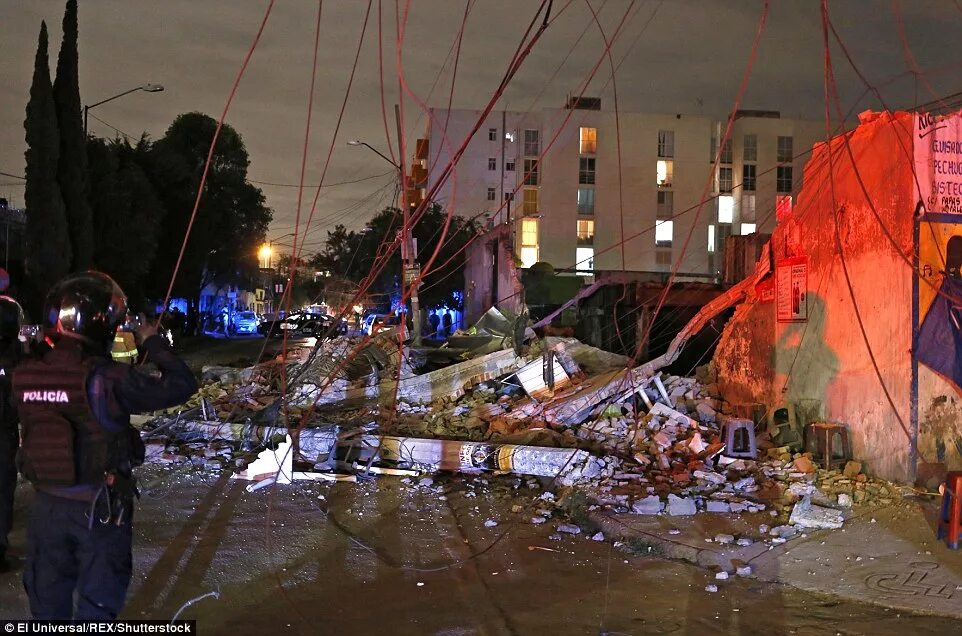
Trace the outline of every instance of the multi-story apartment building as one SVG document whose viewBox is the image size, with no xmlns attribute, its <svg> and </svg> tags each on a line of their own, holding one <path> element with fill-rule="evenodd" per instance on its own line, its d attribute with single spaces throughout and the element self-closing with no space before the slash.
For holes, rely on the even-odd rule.
<svg viewBox="0 0 962 636">
<path fill-rule="evenodd" d="M 803 167 L 815 142 L 824 137 L 824 123 L 784 119 L 772 111 L 739 111 L 716 171 L 711 171 L 725 123 L 704 116 L 621 112 L 601 111 L 599 99 L 571 99 L 565 108 L 527 112 L 491 111 L 458 162 L 456 172 L 434 197 L 437 202 L 463 216 L 485 215 L 494 221 L 514 224 L 515 252 L 525 267 L 544 260 L 559 270 L 589 274 L 595 270 L 668 271 L 685 250 L 678 273 L 710 278 L 719 272 L 726 236 L 771 231 L 779 214 L 790 210 L 801 183 Z M 419 141 L 414 170 L 417 185 L 430 189 L 480 116 L 481 111 L 432 109 L 425 139 Z M 706 193 L 709 200 L 698 208 Z"/>
</svg>

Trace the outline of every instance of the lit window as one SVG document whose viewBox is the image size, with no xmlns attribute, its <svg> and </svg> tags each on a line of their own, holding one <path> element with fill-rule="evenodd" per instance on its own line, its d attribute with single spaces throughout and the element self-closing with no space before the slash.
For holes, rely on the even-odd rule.
<svg viewBox="0 0 962 636">
<path fill-rule="evenodd" d="M 749 134 L 744 136 L 743 141 L 743 161 L 757 161 L 757 136 L 754 134 Z"/>
<path fill-rule="evenodd" d="M 582 154 L 596 154 L 597 138 L 597 128 L 581 127 L 579 138 L 580 136 L 579 152 Z"/>
<path fill-rule="evenodd" d="M 776 218 L 777 222 L 780 222 L 787 218 L 791 215 L 793 208 L 793 198 L 789 195 L 778 195 L 776 198 Z"/>
<path fill-rule="evenodd" d="M 521 254 L 522 266 L 526 268 L 530 267 L 538 261 L 539 252 L 538 237 L 538 219 L 522 219 L 521 236 Z"/>
<path fill-rule="evenodd" d="M 539 173 L 538 175 L 539 164 L 537 159 L 524 159 L 524 185 L 528 185 L 537 186 L 539 182 Z"/>
<path fill-rule="evenodd" d="M 533 265 L 538 262 L 538 247 L 526 247 L 522 246 L 520 255 L 523 268 L 529 268 Z"/>
<path fill-rule="evenodd" d="M 516 135 L 513 131 L 509 131 L 505 133 L 505 138 L 508 142 L 512 143 L 515 141 Z"/>
<path fill-rule="evenodd" d="M 777 162 L 793 162 L 793 138 L 790 136 L 779 136 L 777 139 Z"/>
<path fill-rule="evenodd" d="M 508 172 L 513 172 L 515 169 L 515 162 L 513 161 L 507 161 L 505 164 L 505 170 Z"/>
<path fill-rule="evenodd" d="M 489 128 L 489 141 L 495 141 L 498 139 L 497 128 Z"/>
<path fill-rule="evenodd" d="M 526 215 L 538 213 L 539 203 L 539 190 L 532 188 L 528 188 L 523 191 L 523 211 Z"/>
<path fill-rule="evenodd" d="M 595 158 L 591 157 L 581 157 L 579 160 L 579 184 L 586 185 L 591 185 L 595 184 Z"/>
<path fill-rule="evenodd" d="M 742 186 L 743 190 L 752 191 L 756 191 L 756 166 L 751 164 L 745 164 L 743 167 L 743 175 Z"/>
<path fill-rule="evenodd" d="M 793 188 L 793 166 L 777 166 L 776 173 L 776 184 L 778 193 L 791 193 Z"/>
<path fill-rule="evenodd" d="M 496 158 L 488 158 L 488 170 L 492 171 L 496 170 L 497 166 L 497 163 Z"/>
<path fill-rule="evenodd" d="M 577 196 L 578 214 L 585 215 L 593 215 L 595 206 L 595 192 L 593 188 L 579 188 L 577 192 Z"/>
<path fill-rule="evenodd" d="M 722 193 L 728 193 L 732 192 L 733 186 L 733 175 L 731 167 L 719 167 L 719 185 L 718 190 Z"/>
<path fill-rule="evenodd" d="M 673 170 L 673 161 L 669 160 L 658 160 L 656 165 L 657 179 L 657 187 L 670 188 L 672 184 Z"/>
<path fill-rule="evenodd" d="M 723 195 L 718 197 L 718 223 L 732 223 L 733 221 L 734 201 L 732 195 Z"/>
<path fill-rule="evenodd" d="M 673 131 L 667 130 L 658 131 L 658 157 L 669 158 L 673 158 L 674 154 L 674 135 Z"/>
<path fill-rule="evenodd" d="M 673 192 L 669 191 L 659 191 L 657 194 L 657 219 L 671 219 L 673 214 Z"/>
<path fill-rule="evenodd" d="M 740 227 L 740 231 L 741 235 L 748 235 L 754 233 L 756 230 L 756 224 L 752 223 L 742 223 Z"/>
<path fill-rule="evenodd" d="M 660 220 L 656 221 L 655 230 L 655 243 L 657 247 L 671 247 L 673 235 L 673 221 Z"/>
<path fill-rule="evenodd" d="M 490 201 L 495 201 L 496 199 L 496 189 L 491 187 L 487 188 L 487 200 Z"/>
<path fill-rule="evenodd" d="M 539 130 L 524 130 L 524 154 L 527 156 L 538 156 L 540 153 L 540 134 Z"/>
<path fill-rule="evenodd" d="M 716 246 L 715 225 L 708 225 L 708 242 L 707 251 L 710 253 L 714 253 L 716 250 Z"/>
<path fill-rule="evenodd" d="M 594 269 L 594 264 L 593 260 L 594 254 L 594 249 L 591 247 L 576 247 L 576 271 L 579 273 L 591 273 Z"/>
<path fill-rule="evenodd" d="M 594 230 L 594 220 L 577 220 L 577 241 L 579 245 L 589 246 L 593 244 Z"/>
<path fill-rule="evenodd" d="M 756 194 L 742 194 L 741 198 L 740 213 L 739 217 L 741 222 L 754 222 L 756 218 Z"/>
</svg>

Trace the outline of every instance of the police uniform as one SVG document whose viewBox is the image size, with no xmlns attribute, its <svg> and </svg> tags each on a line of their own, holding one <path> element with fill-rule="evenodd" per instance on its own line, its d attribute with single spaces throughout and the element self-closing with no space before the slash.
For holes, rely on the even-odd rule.
<svg viewBox="0 0 962 636">
<path fill-rule="evenodd" d="M 0 295 L 0 571 L 6 570 L 8 566 L 6 559 L 9 533 L 12 527 L 14 499 L 17 480 L 17 473 L 15 459 L 19 443 L 18 418 L 11 401 L 11 385 L 12 373 L 21 357 L 21 346 L 19 340 L 19 332 L 23 317 L 23 312 L 19 304 L 10 297 Z"/>
<path fill-rule="evenodd" d="M 147 357 L 161 372 L 157 378 L 139 368 L 111 361 L 108 353 L 118 318 L 102 338 L 77 337 L 65 320 L 54 320 L 47 311 L 48 329 L 64 331 L 52 349 L 40 359 L 22 363 L 13 375 L 13 399 L 18 408 L 23 436 L 19 468 L 36 489 L 28 523 L 28 548 L 23 580 L 34 619 L 113 619 L 122 610 L 132 572 L 132 533 L 133 501 L 136 490 L 132 469 L 144 461 L 144 448 L 138 432 L 130 426 L 130 414 L 164 409 L 186 401 L 198 388 L 191 370 L 175 356 L 160 336 L 150 336 L 140 345 Z M 113 284 L 115 300 L 126 314 L 126 302 L 116 284 L 104 275 L 90 272 L 68 278 L 61 285 L 86 275 L 85 285 Z M 84 325 L 78 321 L 77 331 L 82 333 Z"/>
</svg>

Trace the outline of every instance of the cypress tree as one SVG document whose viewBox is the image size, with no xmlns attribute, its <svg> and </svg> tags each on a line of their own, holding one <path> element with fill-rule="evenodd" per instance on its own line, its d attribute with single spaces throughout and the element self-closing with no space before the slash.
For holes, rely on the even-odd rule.
<svg viewBox="0 0 962 636">
<path fill-rule="evenodd" d="M 24 299 L 36 310 L 39 302 L 50 286 L 70 271 L 71 251 L 64 204 L 57 180 L 57 172 L 60 148 L 59 131 L 48 63 L 48 38 L 46 25 L 42 21 L 29 100 L 27 105 L 25 125 L 27 149 L 26 154 L 26 186 L 25 190 L 26 218 L 25 238 L 26 242 L 25 266 L 32 298 Z"/>
<path fill-rule="evenodd" d="M 92 214 L 88 200 L 87 160 L 79 88 L 78 57 L 78 21 L 76 0 L 68 0 L 63 19 L 63 41 L 59 52 L 56 76 L 53 87 L 53 95 L 56 105 L 60 139 L 60 157 L 57 177 L 64 200 L 72 249 L 72 269 L 76 271 L 90 268 L 92 264 L 93 240 Z"/>
</svg>

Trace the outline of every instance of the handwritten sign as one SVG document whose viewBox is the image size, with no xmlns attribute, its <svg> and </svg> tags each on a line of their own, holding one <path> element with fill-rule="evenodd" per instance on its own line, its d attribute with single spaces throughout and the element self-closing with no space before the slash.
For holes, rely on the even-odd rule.
<svg viewBox="0 0 962 636">
<path fill-rule="evenodd" d="M 913 141 L 915 170 L 919 185 L 921 198 L 925 205 L 926 212 L 934 213 L 962 214 L 962 114 L 958 113 L 943 116 L 923 113 L 917 113 L 914 117 Z"/>
</svg>

